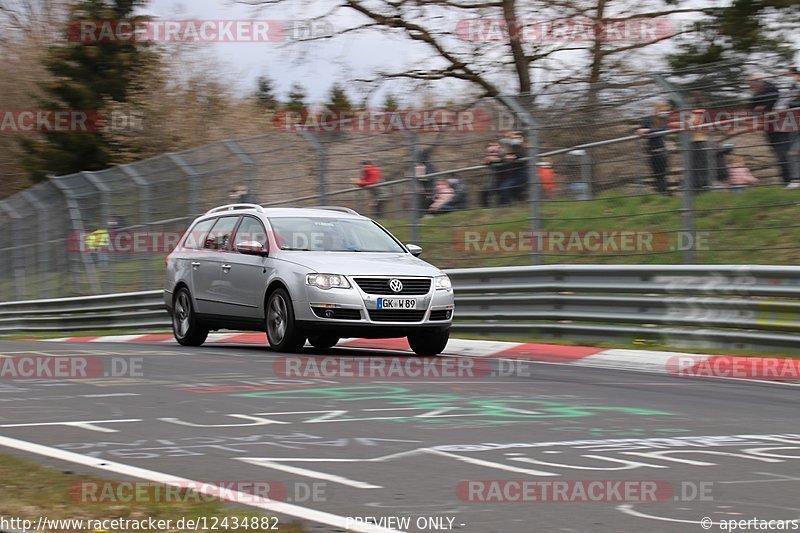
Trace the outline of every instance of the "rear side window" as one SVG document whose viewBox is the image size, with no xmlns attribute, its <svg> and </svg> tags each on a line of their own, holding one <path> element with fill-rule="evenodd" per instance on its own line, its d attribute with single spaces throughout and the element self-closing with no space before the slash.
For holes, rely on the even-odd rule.
<svg viewBox="0 0 800 533">
<path fill-rule="evenodd" d="M 213 218 L 199 222 L 188 232 L 184 240 L 183 245 L 184 248 L 193 249 L 199 249 L 203 248 L 207 234 L 217 219 Z"/>
<path fill-rule="evenodd" d="M 233 232 L 240 217 L 236 216 L 230 216 L 217 219 L 216 223 L 205 238 L 204 248 L 214 250 L 226 250 L 231 239 Z"/>
</svg>

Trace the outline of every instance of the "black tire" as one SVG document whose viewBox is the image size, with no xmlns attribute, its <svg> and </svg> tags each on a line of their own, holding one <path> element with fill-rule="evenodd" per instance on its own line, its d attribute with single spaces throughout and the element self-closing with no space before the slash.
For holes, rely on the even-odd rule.
<svg viewBox="0 0 800 533">
<path fill-rule="evenodd" d="M 449 328 L 441 330 L 430 330 L 408 335 L 409 345 L 416 354 L 422 356 L 432 356 L 440 354 L 445 348 L 449 339 Z"/>
<path fill-rule="evenodd" d="M 316 348 L 322 350 L 328 349 L 333 347 L 339 342 L 340 338 L 335 336 L 327 335 L 309 335 L 308 340 L 311 345 Z"/>
<path fill-rule="evenodd" d="M 304 346 L 306 338 L 301 330 L 297 327 L 291 300 L 287 291 L 282 288 L 277 288 L 267 299 L 265 314 L 268 341 L 273 350 L 287 352 L 297 352 Z"/>
<path fill-rule="evenodd" d="M 174 336 L 178 343 L 185 346 L 199 346 L 203 344 L 208 336 L 209 330 L 202 325 L 197 318 L 193 308 L 191 296 L 187 288 L 182 286 L 176 293 L 173 301 L 172 316 L 172 326 Z"/>
</svg>

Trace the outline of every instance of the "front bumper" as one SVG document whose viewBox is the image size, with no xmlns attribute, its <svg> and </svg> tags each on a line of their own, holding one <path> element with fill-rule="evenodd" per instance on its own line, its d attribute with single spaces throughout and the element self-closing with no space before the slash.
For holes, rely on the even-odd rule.
<svg viewBox="0 0 800 533">
<path fill-rule="evenodd" d="M 305 298 L 293 301 L 296 318 L 305 328 L 336 329 L 356 329 L 362 333 L 371 329 L 398 329 L 404 331 L 422 328 L 450 328 L 454 311 L 454 296 L 452 290 L 436 290 L 433 286 L 433 278 L 412 278 L 416 280 L 431 279 L 430 287 L 425 294 L 374 294 L 366 292 L 352 277 L 346 276 L 352 288 L 323 290 L 313 286 L 306 286 Z M 396 298 L 415 301 L 414 309 L 381 309 L 378 302 L 382 298 Z M 382 279 L 392 276 L 358 276 L 358 278 Z"/>
</svg>

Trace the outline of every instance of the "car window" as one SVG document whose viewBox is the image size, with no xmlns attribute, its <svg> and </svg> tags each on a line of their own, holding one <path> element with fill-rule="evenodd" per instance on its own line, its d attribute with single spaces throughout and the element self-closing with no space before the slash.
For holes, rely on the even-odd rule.
<svg viewBox="0 0 800 533">
<path fill-rule="evenodd" d="M 220 250 L 226 250 L 234 229 L 240 217 L 236 216 L 220 217 L 206 236 L 204 247 L 205 249 Z"/>
<path fill-rule="evenodd" d="M 194 225 L 184 238 L 183 247 L 191 249 L 202 249 L 205 242 L 206 235 L 216 221 L 216 217 L 211 219 L 203 220 Z"/>
<path fill-rule="evenodd" d="M 282 250 L 334 251 L 339 252 L 381 252 L 402 253 L 403 249 L 390 235 L 371 220 L 304 217 L 282 217 L 269 219 L 276 239 Z"/>
<path fill-rule="evenodd" d="M 255 241 L 261 244 L 265 250 L 268 249 L 268 244 L 266 231 L 261 221 L 252 217 L 244 217 L 236 232 L 235 241 L 237 243 L 248 241 Z"/>
</svg>

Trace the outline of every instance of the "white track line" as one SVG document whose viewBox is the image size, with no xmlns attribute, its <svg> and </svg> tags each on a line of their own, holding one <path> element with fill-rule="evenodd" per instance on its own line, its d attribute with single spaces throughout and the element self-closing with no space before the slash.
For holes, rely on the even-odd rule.
<svg viewBox="0 0 800 533">
<path fill-rule="evenodd" d="M 213 496 L 220 497 L 219 489 L 196 481 L 151 470 L 100 459 L 21 440 L 0 436 L 0 445 L 22 451 L 86 466 L 123 475 L 179 487 L 186 487 L 190 482 L 199 492 Z M 341 516 L 286 503 L 279 502 L 236 491 L 231 491 L 227 499 L 235 503 L 239 503 L 274 513 L 286 515 L 327 525 L 345 530 L 363 533 L 403 533 L 397 530 L 389 529 L 366 523 L 354 523 Z"/>
</svg>

